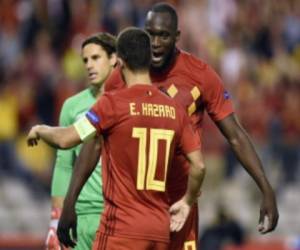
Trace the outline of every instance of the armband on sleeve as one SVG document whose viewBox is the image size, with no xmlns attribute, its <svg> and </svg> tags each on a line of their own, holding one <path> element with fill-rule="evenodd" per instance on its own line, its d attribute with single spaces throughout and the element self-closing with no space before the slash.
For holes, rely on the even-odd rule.
<svg viewBox="0 0 300 250">
<path fill-rule="evenodd" d="M 74 126 L 82 141 L 86 141 L 95 135 L 97 131 L 96 130 L 95 128 L 87 118 L 88 117 L 84 116 L 74 123 Z"/>
</svg>

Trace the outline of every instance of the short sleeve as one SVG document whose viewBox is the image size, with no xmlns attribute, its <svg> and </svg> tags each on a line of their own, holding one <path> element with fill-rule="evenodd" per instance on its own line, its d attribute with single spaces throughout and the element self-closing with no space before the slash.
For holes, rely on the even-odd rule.
<svg viewBox="0 0 300 250">
<path fill-rule="evenodd" d="M 203 89 L 203 97 L 207 112 L 213 121 L 218 121 L 223 119 L 229 115 L 234 112 L 232 103 L 229 92 L 225 89 L 222 81 L 215 71 L 209 66 L 207 64 L 207 68 L 205 69 L 205 73 L 203 81 L 204 82 Z"/>
<path fill-rule="evenodd" d="M 112 98 L 109 94 L 103 94 L 105 95 L 101 96 L 91 109 L 85 114 L 87 118 L 96 129 L 98 134 L 102 134 L 105 130 L 109 129 L 115 122 L 116 116 L 114 105 Z"/>
</svg>

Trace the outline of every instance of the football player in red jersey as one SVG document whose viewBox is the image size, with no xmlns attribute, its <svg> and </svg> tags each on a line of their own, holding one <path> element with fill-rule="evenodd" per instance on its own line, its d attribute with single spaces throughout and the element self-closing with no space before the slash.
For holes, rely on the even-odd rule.
<svg viewBox="0 0 300 250">
<path fill-rule="evenodd" d="M 28 134 L 28 145 L 35 146 L 40 138 L 52 146 L 64 148 L 68 148 L 98 135 L 103 135 L 103 149 L 102 156 L 103 190 L 105 201 L 105 207 L 93 249 L 114 249 L 123 250 L 139 249 L 168 250 L 169 244 L 170 230 L 175 232 L 180 230 L 184 224 L 191 208 L 195 202 L 203 180 L 205 171 L 200 150 L 199 138 L 195 134 L 185 110 L 174 100 L 152 85 L 149 71 L 151 62 L 151 44 L 149 35 L 143 30 L 135 28 L 129 28 L 120 33 L 117 42 L 117 54 L 122 66 L 121 70 L 126 82 L 127 88 L 104 94 L 83 118 L 68 127 L 51 127 L 43 125 L 34 126 Z M 82 187 L 92 171 L 81 164 L 79 156 L 79 162 L 75 166 L 67 196 L 66 196 L 58 229 L 58 237 L 64 245 L 73 247 L 76 243 L 70 238 L 69 229 L 76 230 L 75 216 L 75 203 Z M 179 201 L 170 208 L 166 189 L 169 178 L 174 169 L 173 158 L 178 151 L 182 152 L 190 163 L 190 168 L 185 192 Z"/>
<path fill-rule="evenodd" d="M 256 183 L 262 194 L 262 201 L 260 206 L 259 223 L 258 230 L 263 234 L 270 232 L 275 229 L 279 218 L 275 194 L 265 175 L 261 162 L 245 130 L 239 122 L 234 112 L 231 102 L 229 93 L 225 90 L 222 81 L 215 71 L 206 63 L 190 54 L 176 47 L 176 43 L 180 37 L 180 32 L 178 29 L 178 19 L 176 11 L 171 5 L 164 3 L 155 4 L 146 16 L 145 28 L 151 36 L 152 40 L 152 49 L 153 55 L 152 60 L 151 77 L 152 81 L 156 83 L 158 87 L 162 88 L 184 108 L 190 117 L 195 131 L 201 139 L 203 117 L 205 110 L 215 123 L 230 145 L 237 158 Z M 197 214 L 197 209 L 195 208 L 188 221 L 180 232 L 171 234 L 171 242 L 170 249 L 175 250 L 179 250 L 196 249 L 197 229 L 198 225 Z M 187 175 L 182 173 L 182 171 L 172 171 L 172 176 L 169 187 L 171 201 L 174 202 L 182 196 L 187 182 Z M 107 91 L 114 89 L 123 87 L 119 70 L 115 70 L 106 83 L 105 87 Z M 178 156 L 174 163 L 176 169 L 182 165 L 186 165 L 186 161 L 182 156 Z"/>
</svg>

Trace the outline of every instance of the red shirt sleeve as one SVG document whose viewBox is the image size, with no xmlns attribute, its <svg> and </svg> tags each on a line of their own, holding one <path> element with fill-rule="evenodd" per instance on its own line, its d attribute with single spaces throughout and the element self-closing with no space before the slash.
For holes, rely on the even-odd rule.
<svg viewBox="0 0 300 250">
<path fill-rule="evenodd" d="M 189 118 L 186 113 L 182 109 L 182 117 L 180 139 L 179 143 L 180 147 L 180 150 L 185 154 L 191 153 L 192 152 L 201 148 L 200 143 L 200 139 L 193 129 Z"/>
<path fill-rule="evenodd" d="M 98 100 L 87 113 L 86 116 L 92 124 L 96 129 L 98 133 L 98 134 L 102 134 L 115 123 L 115 116 L 114 103 L 112 99 L 108 94 L 103 94 L 105 95 L 101 96 Z"/>
<path fill-rule="evenodd" d="M 209 66 L 207 65 L 204 73 L 203 82 L 204 82 L 203 87 L 203 92 L 202 92 L 205 105 L 207 111 L 210 116 L 214 121 L 218 121 L 223 119 L 229 115 L 234 112 L 233 106 L 228 91 L 225 89 L 222 81 L 215 71 Z"/>
<path fill-rule="evenodd" d="M 108 92 L 109 91 L 120 89 L 125 87 L 126 86 L 122 76 L 120 67 L 117 66 L 112 72 L 111 74 L 105 82 L 104 89 L 104 90 Z"/>
</svg>

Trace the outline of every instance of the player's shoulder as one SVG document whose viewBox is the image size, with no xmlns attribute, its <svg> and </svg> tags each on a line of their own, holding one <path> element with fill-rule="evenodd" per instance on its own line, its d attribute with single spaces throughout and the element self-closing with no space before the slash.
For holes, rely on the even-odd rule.
<svg viewBox="0 0 300 250">
<path fill-rule="evenodd" d="M 121 70 L 119 66 L 113 69 L 113 70 L 108 78 L 109 79 L 106 79 L 104 87 L 105 91 L 112 91 L 118 89 L 124 88 L 125 87 L 125 83 L 122 77 Z"/>
<path fill-rule="evenodd" d="M 180 50 L 180 54 L 181 60 L 181 65 L 184 65 L 185 69 L 185 73 L 190 77 L 197 80 L 198 81 L 205 85 L 211 85 L 207 83 L 214 82 L 217 80 L 216 79 L 220 80 L 218 75 L 211 65 L 210 65 L 201 59 L 185 51 Z"/>
<path fill-rule="evenodd" d="M 126 92 L 127 88 L 122 88 L 120 89 L 116 89 L 108 91 L 105 91 L 102 96 L 103 96 L 110 99 L 118 97 L 120 94 L 121 96 L 123 92 Z"/>
<path fill-rule="evenodd" d="M 179 62 L 180 68 L 184 68 L 185 73 L 192 77 L 197 77 L 197 78 L 201 77 L 205 77 L 213 75 L 216 73 L 215 71 L 208 63 L 192 54 L 188 52 L 181 50 L 179 52 Z"/>
<path fill-rule="evenodd" d="M 60 113 L 60 123 L 65 125 L 68 124 L 72 124 L 75 118 L 75 121 L 79 114 L 81 114 L 89 109 L 89 108 L 92 104 L 93 99 L 92 94 L 88 91 L 90 90 L 86 89 L 66 99 L 63 104 Z"/>
<path fill-rule="evenodd" d="M 101 95 L 100 99 L 100 103 L 107 102 L 114 103 L 117 98 L 118 98 L 119 94 L 119 92 L 123 91 L 123 89 L 114 89 L 116 90 L 106 91 Z"/>
<path fill-rule="evenodd" d="M 155 86 L 156 87 L 152 90 L 154 90 L 156 95 L 161 97 L 160 98 L 165 102 L 165 104 L 171 105 L 169 106 L 173 106 L 177 109 L 179 107 L 181 107 L 177 101 L 169 95 L 167 91 L 163 88 L 159 88 Z"/>
<path fill-rule="evenodd" d="M 185 66 L 185 68 L 189 71 L 191 71 L 191 69 L 196 70 L 194 69 L 202 71 L 206 70 L 209 66 L 206 62 L 199 58 L 188 52 L 183 50 L 179 50 L 179 60 L 180 64 Z"/>
<path fill-rule="evenodd" d="M 63 105 L 66 106 L 70 107 L 75 106 L 82 101 L 87 101 L 85 100 L 91 96 L 91 94 L 90 90 L 91 89 L 87 88 L 74 95 L 70 97 L 65 100 Z"/>
</svg>

